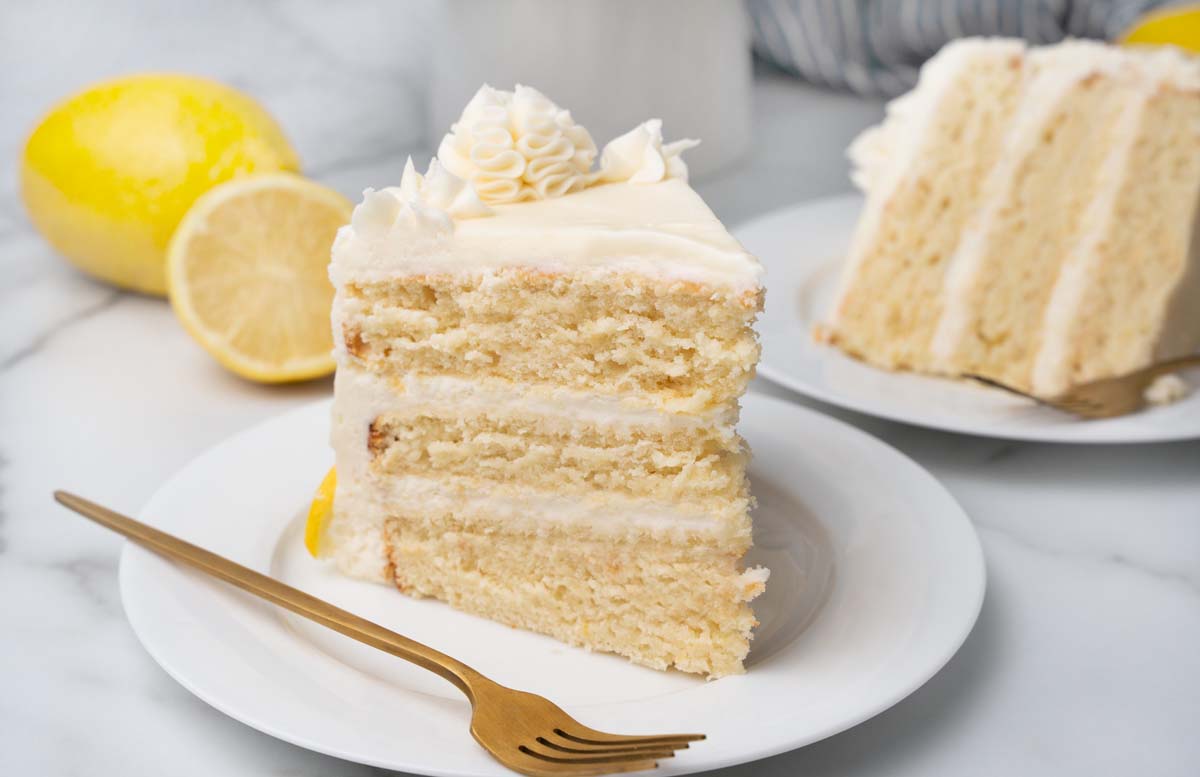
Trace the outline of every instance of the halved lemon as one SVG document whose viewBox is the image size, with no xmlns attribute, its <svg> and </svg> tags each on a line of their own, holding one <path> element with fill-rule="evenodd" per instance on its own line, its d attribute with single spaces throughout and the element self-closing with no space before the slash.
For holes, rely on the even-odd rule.
<svg viewBox="0 0 1200 777">
<path fill-rule="evenodd" d="M 315 558 L 319 556 L 320 540 L 329 521 L 332 516 L 334 495 L 337 481 L 336 468 L 331 468 L 323 479 L 314 495 L 307 517 L 304 541 L 308 552 Z"/>
<path fill-rule="evenodd" d="M 219 186 L 200 197 L 186 214 L 171 239 L 167 253 L 168 297 L 182 325 L 209 353 L 232 372 L 252 380 L 275 383 L 302 380 L 329 374 L 334 370 L 329 316 L 333 293 L 327 271 L 332 243 L 339 227 L 348 223 L 353 205 L 341 194 L 295 174 L 277 174 L 237 179 Z"/>
</svg>

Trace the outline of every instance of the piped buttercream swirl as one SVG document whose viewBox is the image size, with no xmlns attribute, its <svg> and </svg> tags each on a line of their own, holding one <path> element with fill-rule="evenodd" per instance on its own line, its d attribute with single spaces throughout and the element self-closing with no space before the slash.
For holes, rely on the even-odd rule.
<svg viewBox="0 0 1200 777">
<path fill-rule="evenodd" d="M 378 239 L 397 231 L 417 237 L 434 237 L 454 232 L 454 219 L 465 219 L 491 215 L 491 210 L 481 200 L 470 183 L 445 170 L 436 159 L 432 161 L 425 175 L 417 173 L 409 157 L 399 186 L 376 190 L 369 188 L 364 191 L 362 200 L 353 211 L 351 225 L 356 233 L 367 240 Z"/>
<path fill-rule="evenodd" d="M 686 139 L 664 144 L 661 119 L 651 119 L 639 125 L 632 130 L 608 143 L 601 154 L 599 180 L 605 182 L 655 183 L 671 178 L 687 180 L 688 170 L 680 155 L 684 151 L 699 145 L 700 140 Z"/>
<path fill-rule="evenodd" d="M 597 154 L 596 145 L 587 130 L 574 122 L 570 113 L 533 88 L 518 84 L 511 93 L 484 85 L 475 95 L 439 146 L 438 157 L 444 167 L 453 174 L 472 183 L 480 198 L 491 205 L 555 197 L 584 189 L 591 181 L 590 170 Z"/>
</svg>

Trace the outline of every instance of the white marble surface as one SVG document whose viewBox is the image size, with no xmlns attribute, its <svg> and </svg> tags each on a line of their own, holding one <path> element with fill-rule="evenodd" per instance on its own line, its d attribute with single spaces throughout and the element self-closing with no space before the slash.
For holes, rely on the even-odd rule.
<svg viewBox="0 0 1200 777">
<path fill-rule="evenodd" d="M 285 745 L 220 715 L 176 685 L 143 653 L 123 617 L 116 587 L 117 538 L 51 505 L 50 490 L 65 486 L 126 511 L 135 512 L 164 478 L 204 448 L 251 423 L 329 393 L 328 381 L 285 389 L 250 385 L 224 373 L 181 332 L 164 302 L 114 291 L 72 272 L 28 227 L 15 190 L 14 163 L 26 130 L 56 98 L 100 76 L 152 68 L 194 71 L 229 81 L 257 94 L 289 129 L 312 175 L 352 195 L 364 186 L 395 181 L 406 153 L 426 155 L 423 122 L 430 3 L 181 3 L 3 4 L 0 16 L 0 291 L 0 773 L 18 775 L 350 776 L 377 771 Z M 990 571 L 989 592 L 979 624 L 959 655 L 926 687 L 890 711 L 844 734 L 796 752 L 721 772 L 725 775 L 834 775 L 882 777 L 1196 775 L 1200 764 L 1200 443 L 1103 448 L 1008 443 L 925 431 L 837 412 L 917 459 L 942 480 L 969 511 L 982 536 Z M 729 223 L 793 201 L 848 189 L 841 149 L 855 130 L 877 118 L 880 106 L 811 90 L 777 75 L 759 73 L 754 91 L 756 151 L 742 168 L 698 187 Z M 784 393 L 759 381 L 754 390 Z"/>
</svg>

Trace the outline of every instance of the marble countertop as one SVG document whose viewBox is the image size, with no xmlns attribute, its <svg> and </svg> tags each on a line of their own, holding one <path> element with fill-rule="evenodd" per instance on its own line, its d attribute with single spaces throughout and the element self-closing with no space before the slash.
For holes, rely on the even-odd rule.
<svg viewBox="0 0 1200 777">
<path fill-rule="evenodd" d="M 429 2 L 368 12 L 362 5 L 238 3 L 210 3 L 201 19 L 185 4 L 10 4 L 0 14 L 0 159 L 8 160 L 0 191 L 0 624 L 0 772 L 24 775 L 351 776 L 379 772 L 276 741 L 214 711 L 168 678 L 140 647 L 123 616 L 117 588 L 119 539 L 51 505 L 51 489 L 70 488 L 126 512 L 135 512 L 166 477 L 210 445 L 247 425 L 330 393 L 329 381 L 279 389 L 248 384 L 222 371 L 178 328 L 165 302 L 113 290 L 71 271 L 34 233 L 22 213 L 12 170 L 25 132 L 56 99 L 98 77 L 131 70 L 174 69 L 203 73 L 235 84 L 259 96 L 287 127 L 314 177 L 354 196 L 363 186 L 397 181 L 406 155 L 429 157 L 423 133 Z M 1195 775 L 1200 760 L 1200 442 L 1118 447 L 1091 447 L 1013 443 L 927 431 L 822 407 L 759 380 L 753 388 L 835 414 L 894 445 L 931 470 L 959 499 L 980 531 L 989 568 L 989 589 L 979 623 L 961 651 L 941 673 L 906 701 L 855 729 L 795 752 L 719 772 L 726 777 L 803 774 L 878 777 Z M 755 80 L 754 152 L 739 168 L 697 184 L 719 215 L 731 224 L 790 202 L 849 190 L 842 150 L 853 133 L 880 117 L 880 104 L 822 92 L 768 71 Z"/>
</svg>

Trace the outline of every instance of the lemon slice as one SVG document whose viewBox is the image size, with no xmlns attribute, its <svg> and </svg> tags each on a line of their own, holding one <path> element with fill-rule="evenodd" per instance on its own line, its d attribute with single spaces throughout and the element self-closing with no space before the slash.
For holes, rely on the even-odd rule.
<svg viewBox="0 0 1200 777">
<path fill-rule="evenodd" d="M 332 516 L 334 495 L 337 481 L 336 468 L 331 468 L 323 479 L 314 495 L 307 517 L 304 541 L 308 551 L 314 558 L 319 557 L 320 540 L 329 521 Z"/>
<path fill-rule="evenodd" d="M 338 228 L 349 221 L 352 203 L 333 190 L 289 173 L 236 179 L 215 188 L 200 197 L 183 218 L 167 249 L 168 298 L 184 328 L 220 363 L 238 375 L 261 382 L 288 382 L 330 374 L 334 369 L 329 315 L 333 292 L 327 273 L 331 246 Z"/>
<path fill-rule="evenodd" d="M 1172 44 L 1191 51 L 1200 52 L 1200 4 L 1192 4 L 1187 6 L 1166 8 L 1145 15 L 1120 38 L 1120 42 L 1127 45 L 1153 45 Z"/>
</svg>

